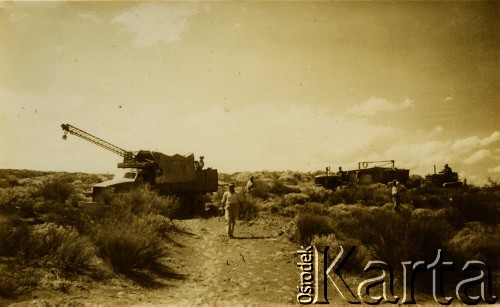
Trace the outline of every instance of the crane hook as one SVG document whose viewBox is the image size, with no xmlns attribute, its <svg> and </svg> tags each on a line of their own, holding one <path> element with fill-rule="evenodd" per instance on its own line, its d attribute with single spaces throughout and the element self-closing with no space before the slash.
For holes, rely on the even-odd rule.
<svg viewBox="0 0 500 307">
<path fill-rule="evenodd" d="M 66 140 L 67 138 L 67 132 L 65 131 L 62 137 L 62 140 Z"/>
</svg>

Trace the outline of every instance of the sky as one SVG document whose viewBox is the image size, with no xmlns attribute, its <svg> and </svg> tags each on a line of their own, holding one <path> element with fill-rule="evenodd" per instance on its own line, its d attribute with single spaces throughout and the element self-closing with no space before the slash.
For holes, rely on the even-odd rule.
<svg viewBox="0 0 500 307">
<path fill-rule="evenodd" d="M 279 171 L 288 170 L 310 172 L 331 168 L 356 169 L 360 161 L 396 160 L 396 167 L 410 169 L 410 174 L 425 176 L 446 163 L 470 183 L 483 186 L 489 178 L 500 180 L 499 7 L 497 2 L 116 2 L 10 2 L 0 2 L 0 168 L 79 172 L 114 173 L 121 157 L 70 134 L 63 142 L 61 124 L 68 123 L 127 150 L 155 150 L 166 154 L 189 153 L 205 157 L 205 165 L 226 173 L 241 171 Z"/>
</svg>

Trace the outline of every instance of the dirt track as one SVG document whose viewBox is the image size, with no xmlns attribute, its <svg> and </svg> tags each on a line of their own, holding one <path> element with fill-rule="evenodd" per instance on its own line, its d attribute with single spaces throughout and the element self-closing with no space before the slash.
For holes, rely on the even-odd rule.
<svg viewBox="0 0 500 307">
<path fill-rule="evenodd" d="M 297 248 L 283 233 L 287 226 L 284 219 L 271 217 L 250 222 L 238 221 L 235 232 L 236 239 L 228 239 L 224 233 L 224 219 L 216 217 L 209 219 L 195 219 L 174 221 L 179 231 L 173 235 L 174 243 L 173 251 L 165 263 L 171 270 L 155 276 L 141 279 L 139 275 L 134 282 L 124 280 L 114 280 L 105 285 L 70 288 L 67 294 L 57 293 L 42 293 L 30 300 L 25 301 L 20 305 L 35 305 L 39 306 L 54 305 L 204 305 L 227 305 L 288 304 L 296 302 L 295 293 L 298 280 L 298 269 L 295 265 Z"/>
</svg>

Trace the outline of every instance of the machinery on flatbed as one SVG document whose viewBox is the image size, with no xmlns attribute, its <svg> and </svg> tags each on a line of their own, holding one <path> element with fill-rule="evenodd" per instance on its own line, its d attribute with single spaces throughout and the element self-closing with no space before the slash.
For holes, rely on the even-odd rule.
<svg viewBox="0 0 500 307">
<path fill-rule="evenodd" d="M 190 213 L 198 213 L 205 208 L 204 197 L 207 193 L 216 192 L 218 188 L 218 174 L 216 169 L 203 169 L 203 163 L 194 160 L 194 154 L 184 155 L 167 155 L 154 151 L 141 150 L 134 152 L 125 150 L 68 124 L 62 124 L 63 133 L 63 141 L 67 138 L 68 133 L 74 135 L 113 152 L 123 157 L 123 162 L 117 164 L 118 168 L 128 169 L 122 178 L 117 178 L 94 185 L 92 191 L 93 201 L 97 201 L 101 194 L 107 190 L 115 192 L 124 192 L 140 186 L 149 185 L 161 195 L 177 195 L 191 206 L 186 211 Z"/>
<path fill-rule="evenodd" d="M 389 160 L 385 161 L 374 161 L 358 162 L 358 170 L 340 171 L 335 174 L 330 174 L 330 170 L 327 166 L 327 175 L 319 175 L 315 176 L 315 184 L 333 190 L 340 186 L 355 184 L 368 184 L 379 183 L 388 184 L 391 180 L 396 180 L 402 184 L 405 184 L 409 179 L 409 170 L 396 168 L 394 160 Z M 375 164 L 375 165 L 370 167 L 369 166 Z"/>
</svg>

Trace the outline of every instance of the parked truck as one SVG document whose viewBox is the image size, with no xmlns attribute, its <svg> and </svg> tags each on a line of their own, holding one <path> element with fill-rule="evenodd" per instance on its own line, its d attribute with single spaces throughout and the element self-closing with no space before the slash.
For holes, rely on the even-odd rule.
<svg viewBox="0 0 500 307">
<path fill-rule="evenodd" d="M 183 201 L 185 214 L 194 214 L 201 213 L 204 208 L 207 193 L 216 192 L 218 188 L 218 174 L 216 169 L 208 168 L 204 169 L 204 162 L 195 161 L 194 154 L 182 155 L 178 154 L 172 155 L 167 155 L 159 152 L 146 150 L 132 151 L 125 150 L 73 126 L 68 124 L 62 124 L 63 133 L 63 140 L 67 139 L 67 134 L 71 134 L 111 151 L 123 157 L 123 161 L 117 164 L 118 168 L 126 169 L 125 176 L 96 184 L 92 187 L 92 195 L 93 201 L 97 201 L 104 191 L 119 192 L 125 192 L 138 187 L 148 185 L 162 195 L 176 195 Z"/>
</svg>

